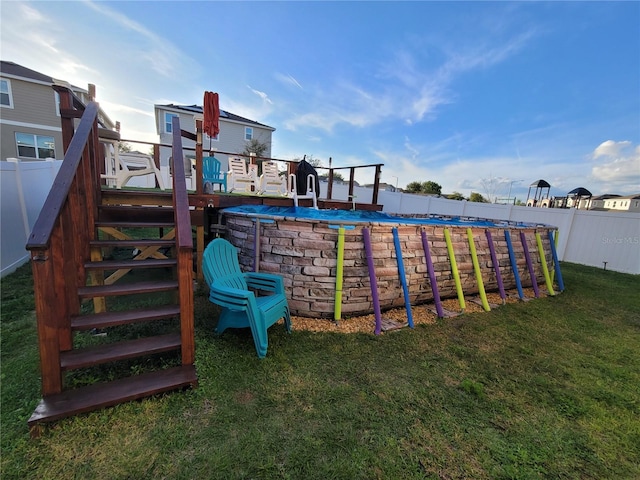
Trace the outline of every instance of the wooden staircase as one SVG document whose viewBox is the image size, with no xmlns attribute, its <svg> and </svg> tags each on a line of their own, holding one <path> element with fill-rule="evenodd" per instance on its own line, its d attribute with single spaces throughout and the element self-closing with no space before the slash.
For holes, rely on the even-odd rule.
<svg viewBox="0 0 640 480">
<path fill-rule="evenodd" d="M 182 162 L 175 162 L 172 206 L 102 205 L 100 178 L 101 149 L 97 133 L 97 105 L 93 102 L 79 110 L 71 93 L 62 87 L 55 87 L 61 94 L 61 112 L 66 154 L 65 159 L 27 245 L 31 253 L 35 291 L 42 379 L 42 399 L 28 422 L 33 436 L 39 434 L 40 425 L 66 417 L 169 391 L 198 385 L 194 363 L 192 231 Z M 180 127 L 176 118 L 172 158 L 182 158 Z M 161 201 L 150 203 L 148 193 L 144 201 L 146 205 L 164 205 Z M 75 132 L 73 118 L 83 116 Z"/>
</svg>

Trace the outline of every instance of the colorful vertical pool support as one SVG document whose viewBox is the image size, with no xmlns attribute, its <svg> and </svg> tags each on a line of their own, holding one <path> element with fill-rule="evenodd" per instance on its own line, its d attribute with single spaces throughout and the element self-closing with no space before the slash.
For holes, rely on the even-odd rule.
<svg viewBox="0 0 640 480">
<path fill-rule="evenodd" d="M 490 311 L 490 307 L 487 298 L 482 277 L 482 273 L 479 265 L 475 243 L 473 236 L 473 232 L 471 228 L 467 228 L 466 230 L 474 271 L 476 278 L 477 283 L 483 309 L 486 311 Z"/>
<path fill-rule="evenodd" d="M 275 221 L 268 218 L 256 217 L 254 218 L 255 222 L 254 245 L 254 272 L 259 272 L 260 252 L 260 239 L 261 221 L 265 223 L 275 223 Z"/>
<path fill-rule="evenodd" d="M 375 329 L 374 333 L 378 336 L 381 332 L 382 327 L 381 320 L 381 314 L 376 276 L 371 244 L 370 233 L 368 228 L 363 228 L 362 232 L 369 273 L 371 287 L 373 308 L 374 308 L 375 324 Z"/>
<path fill-rule="evenodd" d="M 539 298 L 539 289 L 537 283 L 533 266 L 527 243 L 525 232 L 521 230 L 520 237 L 523 249 L 524 254 L 531 280 L 532 286 L 534 292 L 535 298 Z"/>
<path fill-rule="evenodd" d="M 491 258 L 495 273 L 500 295 L 504 305 L 506 299 L 506 295 L 503 281 L 499 266 L 491 232 L 487 229 L 485 233 L 488 243 Z"/>
<path fill-rule="evenodd" d="M 463 291 L 455 257 L 455 253 L 453 247 L 451 239 L 450 232 L 448 228 L 444 228 L 444 234 L 448 253 L 451 266 L 452 274 L 454 278 L 459 303 L 463 313 L 466 307 Z"/>
<path fill-rule="evenodd" d="M 543 248 L 542 240 L 540 234 L 536 230 L 535 236 L 540 258 L 542 268 L 547 288 L 549 295 L 554 296 L 555 294 L 553 287 L 546 260 Z"/>
<path fill-rule="evenodd" d="M 438 286 L 436 280 L 434 269 L 427 237 L 426 233 L 423 229 L 421 232 L 421 236 L 423 248 L 425 255 L 426 264 L 431 286 L 433 296 L 437 314 L 438 318 L 444 318 L 444 314 L 441 302 Z"/>
<path fill-rule="evenodd" d="M 510 234 L 509 230 L 504 230 L 505 238 L 507 245 L 510 261 L 511 266 L 515 281 L 519 297 L 522 301 L 524 299 L 524 295 L 521 281 L 514 252 Z"/>
<path fill-rule="evenodd" d="M 344 251 L 344 235 L 346 229 L 353 229 L 353 226 L 333 225 L 329 225 L 329 228 L 338 229 L 337 250 L 336 275 L 335 301 L 334 308 L 334 321 L 338 322 L 341 318 L 341 310 L 343 290 Z"/>
<path fill-rule="evenodd" d="M 414 324 L 412 314 L 412 310 L 406 279 L 406 275 L 400 242 L 399 238 L 398 229 L 394 227 L 392 231 L 397 262 L 399 276 L 403 292 L 409 328 L 414 328 Z"/>
<path fill-rule="evenodd" d="M 550 243 L 551 251 L 553 259 L 554 265 L 554 270 L 558 287 L 561 293 L 564 289 L 564 285 L 559 262 L 557 254 L 557 241 L 558 235 L 556 232 L 555 239 L 553 233 L 550 229 L 548 233 Z"/>
</svg>

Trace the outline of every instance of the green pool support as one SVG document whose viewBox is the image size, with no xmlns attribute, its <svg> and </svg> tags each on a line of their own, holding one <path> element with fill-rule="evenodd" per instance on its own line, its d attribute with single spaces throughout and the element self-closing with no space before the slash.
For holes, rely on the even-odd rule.
<svg viewBox="0 0 640 480">
<path fill-rule="evenodd" d="M 555 294 L 553 287 L 553 283 L 550 276 L 545 256 L 541 237 L 540 233 L 536 231 L 535 236 L 540 258 L 542 269 L 549 295 L 554 296 Z"/>
<path fill-rule="evenodd" d="M 482 273 L 479 265 L 475 243 L 473 236 L 472 228 L 466 228 L 467 236 L 469 244 L 471 256 L 472 256 L 472 262 L 478 286 L 479 293 L 481 300 L 482 306 L 485 311 L 491 311 L 486 294 L 482 277 Z"/>
<path fill-rule="evenodd" d="M 457 294 L 462 313 L 465 311 L 466 305 L 463 291 L 455 257 L 455 254 L 452 243 L 449 229 L 445 227 L 444 232 L 447 249 L 449 256 L 451 266 L 452 274 L 454 278 Z"/>
<path fill-rule="evenodd" d="M 344 259 L 344 238 L 345 230 L 349 229 L 350 230 L 355 228 L 354 226 L 334 225 L 329 225 L 329 228 L 338 229 L 337 250 L 336 277 L 335 297 L 334 314 L 334 321 L 337 322 L 341 319 L 341 310 L 343 291 L 343 281 Z"/>
</svg>

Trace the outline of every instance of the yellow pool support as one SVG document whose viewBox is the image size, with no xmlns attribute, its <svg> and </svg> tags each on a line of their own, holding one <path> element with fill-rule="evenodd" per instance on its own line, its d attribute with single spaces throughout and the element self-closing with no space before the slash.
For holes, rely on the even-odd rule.
<svg viewBox="0 0 640 480">
<path fill-rule="evenodd" d="M 541 238 L 540 233 L 536 231 L 535 236 L 539 253 L 542 268 L 545 280 L 549 295 L 554 296 L 555 294 L 553 287 L 553 283 L 550 276 L 544 252 Z"/>
<path fill-rule="evenodd" d="M 455 254 L 452 243 L 449 229 L 444 227 L 444 234 L 450 261 L 451 266 L 452 274 L 454 278 L 456 289 L 459 302 L 462 312 L 464 312 L 466 305 L 463 291 L 455 257 Z"/>
<path fill-rule="evenodd" d="M 487 298 L 483 282 L 482 275 L 479 264 L 477 254 L 476 248 L 473 236 L 472 228 L 467 228 L 467 236 L 471 253 L 473 266 L 478 286 L 479 293 L 481 300 L 482 306 L 485 311 L 490 311 L 490 307 Z"/>
<path fill-rule="evenodd" d="M 334 311 L 334 320 L 337 321 L 341 319 L 341 313 L 343 281 L 344 250 L 344 246 L 345 238 L 344 239 L 345 230 L 343 226 L 341 225 L 338 230 L 337 255 L 336 282 L 335 302 Z"/>
</svg>

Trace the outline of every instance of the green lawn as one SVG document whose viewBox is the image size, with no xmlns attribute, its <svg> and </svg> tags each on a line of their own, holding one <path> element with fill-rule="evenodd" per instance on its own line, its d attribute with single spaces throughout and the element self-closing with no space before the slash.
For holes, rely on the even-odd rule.
<svg viewBox="0 0 640 480">
<path fill-rule="evenodd" d="M 505 305 L 490 312 L 472 314 L 381 335 L 295 332 L 287 336 L 281 323 L 270 329 L 268 358 L 258 360 L 248 331 L 230 331 L 219 337 L 214 336 L 215 312 L 201 289 L 196 296 L 196 354 L 200 388 L 134 402 L 62 421 L 47 429 L 39 439 L 30 439 L 26 422 L 40 398 L 37 344 L 30 271 L 28 266 L 2 280 L 1 355 L 1 479 L 145 479 L 246 479 L 390 479 L 519 478 L 640 479 L 640 277 L 570 264 L 562 264 L 566 291 L 558 296 Z"/>
</svg>

